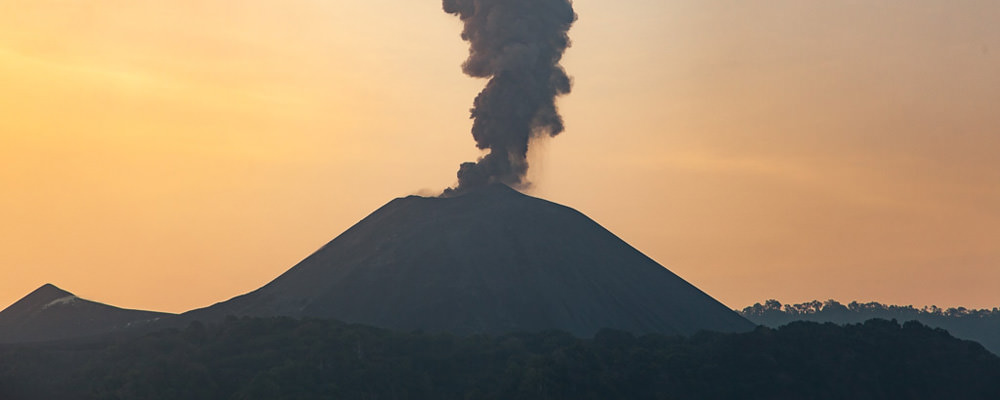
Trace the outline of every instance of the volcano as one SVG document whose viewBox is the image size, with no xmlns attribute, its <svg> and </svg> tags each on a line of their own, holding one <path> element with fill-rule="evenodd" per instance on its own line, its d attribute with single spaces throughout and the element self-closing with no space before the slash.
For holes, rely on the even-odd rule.
<svg viewBox="0 0 1000 400">
<path fill-rule="evenodd" d="M 639 333 L 691 334 L 700 330 L 727 332 L 752 330 L 753 324 L 632 247 L 583 214 L 567 207 L 520 193 L 505 185 L 493 183 L 453 197 L 438 198 L 411 196 L 390 201 L 283 274 L 258 290 L 184 315 L 184 319 L 214 320 L 225 316 L 279 316 L 329 318 L 404 331 L 415 330 L 464 334 L 559 330 L 586 337 L 605 327 Z"/>
</svg>

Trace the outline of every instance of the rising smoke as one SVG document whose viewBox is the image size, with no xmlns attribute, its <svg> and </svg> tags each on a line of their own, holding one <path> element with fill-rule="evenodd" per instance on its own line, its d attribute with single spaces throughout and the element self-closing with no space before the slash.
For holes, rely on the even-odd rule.
<svg viewBox="0 0 1000 400">
<path fill-rule="evenodd" d="M 555 136 L 565 129 L 555 103 L 555 97 L 571 92 L 570 78 L 559 64 L 563 53 L 570 44 L 567 33 L 576 18 L 570 0 L 443 0 L 444 11 L 459 16 L 465 25 L 461 37 L 470 43 L 469 57 L 462 66 L 464 72 L 472 77 L 491 78 L 475 100 L 470 114 L 473 121 L 472 133 L 478 148 L 490 151 L 476 162 L 462 163 L 458 172 L 458 186 L 445 190 L 444 196 L 460 193 L 470 188 L 496 182 L 516 186 L 524 186 L 528 164 L 526 159 L 529 142 L 533 137 Z"/>
</svg>

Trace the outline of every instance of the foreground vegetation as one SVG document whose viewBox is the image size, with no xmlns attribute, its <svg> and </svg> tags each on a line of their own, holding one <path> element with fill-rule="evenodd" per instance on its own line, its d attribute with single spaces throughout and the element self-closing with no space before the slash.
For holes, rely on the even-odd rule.
<svg viewBox="0 0 1000 400">
<path fill-rule="evenodd" d="M 214 326 L 194 323 L 184 329 L 84 342 L 0 347 L 0 398 L 7 399 L 570 399 L 840 399 L 925 398 L 1000 399 L 1000 360 L 977 343 L 955 339 L 944 331 L 913 322 L 902 324 L 878 319 L 850 326 L 799 322 L 774 329 L 763 327 L 744 334 L 701 333 L 689 338 L 655 335 L 637 336 L 607 329 L 591 339 L 581 339 L 559 332 L 461 337 L 443 334 L 401 333 L 325 320 L 231 318 Z"/>
<path fill-rule="evenodd" d="M 986 309 L 969 309 L 962 307 L 944 309 L 935 306 L 916 308 L 912 306 L 887 305 L 875 302 L 861 303 L 855 301 L 845 305 L 833 300 L 829 300 L 825 302 L 815 301 L 797 304 L 783 304 L 773 299 L 743 309 L 740 314 L 757 324 L 772 327 L 778 327 L 794 321 L 832 322 L 837 324 L 858 323 L 876 318 L 883 319 L 895 319 L 899 321 L 918 321 L 928 326 L 945 329 L 957 337 L 977 341 L 996 354 L 1000 355 L 1000 308 Z"/>
</svg>

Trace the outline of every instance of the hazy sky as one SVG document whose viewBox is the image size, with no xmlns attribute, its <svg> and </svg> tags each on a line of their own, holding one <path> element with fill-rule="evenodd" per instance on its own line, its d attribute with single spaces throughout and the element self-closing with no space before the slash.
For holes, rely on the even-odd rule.
<svg viewBox="0 0 1000 400">
<path fill-rule="evenodd" d="M 578 17 L 564 65 L 575 80 L 574 92 L 559 101 L 568 131 L 532 148 L 531 194 L 575 207 L 687 280 L 733 308 L 774 297 L 786 303 L 828 298 L 922 305 L 990 307 L 1000 306 L 1000 23 L 1000 1 L 859 1 L 575 0 Z M 464 76 L 459 67 L 467 52 L 459 20 L 442 12 L 439 0 L 289 1 L 251 0 L 0 0 L 0 308 L 48 281 L 87 298 L 126 307 L 178 312 L 218 302 L 261 286 L 392 198 L 423 191 L 435 193 L 454 182 L 458 163 L 477 158 L 467 112 L 484 82 Z"/>
</svg>

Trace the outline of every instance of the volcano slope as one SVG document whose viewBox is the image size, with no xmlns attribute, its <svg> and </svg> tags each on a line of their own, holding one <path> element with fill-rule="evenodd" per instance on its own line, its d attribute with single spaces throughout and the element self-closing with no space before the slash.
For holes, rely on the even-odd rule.
<svg viewBox="0 0 1000 400">
<path fill-rule="evenodd" d="M 329 318 L 405 331 L 418 330 L 464 334 L 559 330 L 588 338 L 604 327 L 639 333 L 691 334 L 701 330 L 724 332 L 751 331 L 753 324 L 646 256 L 586 216 L 570 208 L 519 193 L 504 185 L 494 183 L 454 197 L 438 198 L 411 196 L 390 201 L 261 289 L 215 305 L 186 313 L 183 320 L 216 320 L 226 316 L 280 316 Z"/>
</svg>

